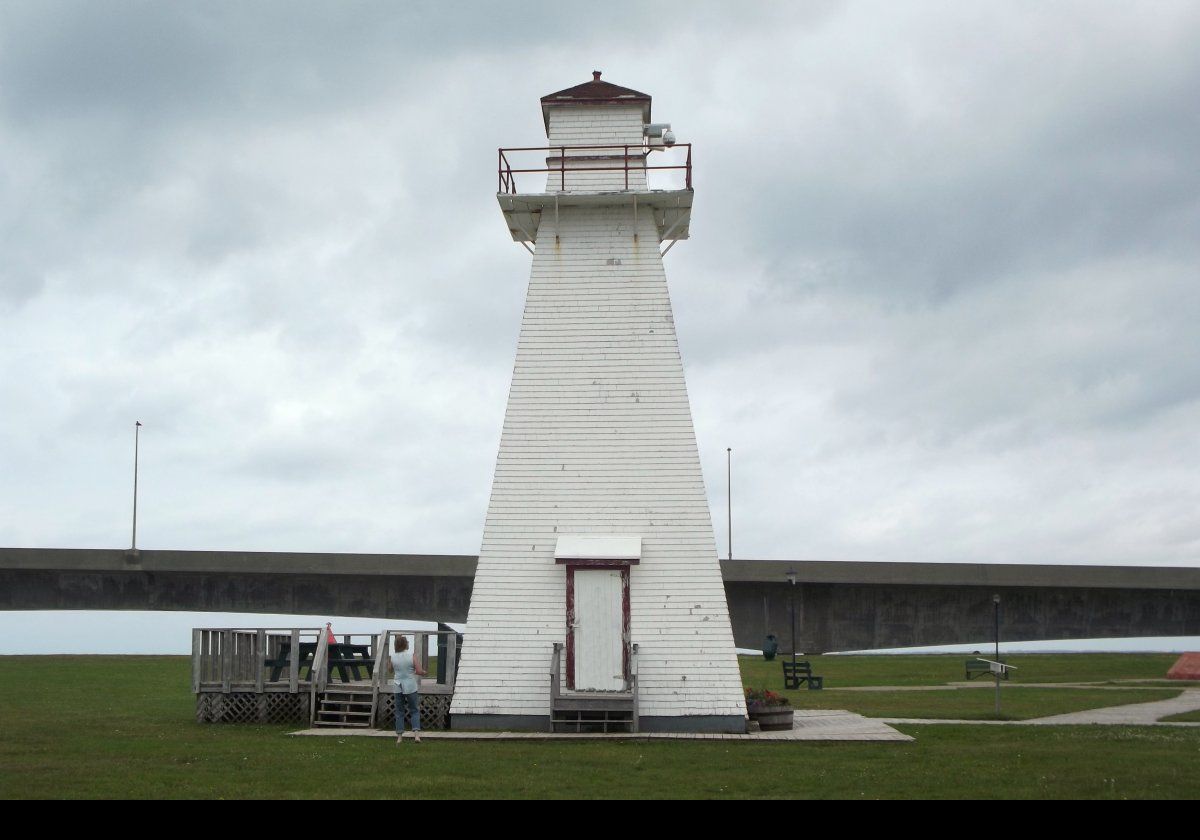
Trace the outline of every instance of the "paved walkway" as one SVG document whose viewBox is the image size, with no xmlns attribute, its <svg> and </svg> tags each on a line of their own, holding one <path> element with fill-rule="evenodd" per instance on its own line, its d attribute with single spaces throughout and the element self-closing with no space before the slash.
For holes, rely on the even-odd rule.
<svg viewBox="0 0 1200 840">
<path fill-rule="evenodd" d="M 979 689 L 994 690 L 994 681 L 989 679 L 981 682 L 951 682 L 937 685 L 895 686 L 846 686 L 830 687 L 823 690 L 833 692 L 930 692 L 971 689 Z M 1133 681 L 1125 681 L 1129 684 L 1116 685 L 1109 683 L 1076 682 L 1064 683 L 1001 683 L 1004 689 L 1038 688 L 1057 689 L 1082 689 L 1116 691 L 1144 690 L 1148 688 L 1182 689 L 1183 686 L 1164 685 L 1162 681 L 1139 681 L 1153 683 L 1147 686 Z"/>
<path fill-rule="evenodd" d="M 1187 689 L 1174 699 L 1093 709 L 1020 721 L 999 721 L 899 718 L 881 718 L 885 722 L 891 724 L 953 724 L 986 725 L 1154 725 L 1186 727 L 1200 727 L 1200 722 L 1163 722 L 1159 719 L 1193 711 L 1200 710 L 1200 689 Z"/>
<path fill-rule="evenodd" d="M 1029 722 L 1035 724 L 1065 725 L 1072 724 L 1129 725 L 1141 725 L 1154 724 L 1162 718 L 1193 711 L 1200 710 L 1200 689 L 1190 689 L 1182 692 L 1178 697 L 1167 700 L 1094 709 L 1035 719 Z"/>
<path fill-rule="evenodd" d="M 836 710 L 796 710 L 791 731 L 735 734 L 655 733 L 623 734 L 554 734 L 542 732 L 496 732 L 428 731 L 422 733 L 423 741 L 444 740 L 590 741 L 603 740 L 713 740 L 736 741 L 820 741 L 831 742 L 862 741 L 892 741 L 905 742 L 915 740 L 877 719 L 867 718 L 851 712 Z M 395 738 L 395 732 L 384 730 L 317 728 L 291 733 L 298 736 L 327 737 L 364 737 Z"/>
</svg>

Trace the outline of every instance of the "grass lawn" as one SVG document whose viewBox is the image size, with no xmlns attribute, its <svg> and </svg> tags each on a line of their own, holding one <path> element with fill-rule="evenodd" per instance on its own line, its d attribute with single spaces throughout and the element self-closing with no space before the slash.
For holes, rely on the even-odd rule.
<svg viewBox="0 0 1200 840">
<path fill-rule="evenodd" d="M 1200 711 L 1194 711 L 1168 717 L 1163 719 L 1166 722 L 1200 722 Z"/>
<path fill-rule="evenodd" d="M 0 661 L 0 794 L 6 798 L 156 797 L 386 798 L 493 797 L 783 798 L 787 797 L 936 798 L 989 797 L 1176 798 L 1195 797 L 1194 771 L 1200 758 L 1200 728 L 902 726 L 918 739 L 912 743 L 815 744 L 810 743 L 650 742 L 603 743 L 433 742 L 396 747 L 390 739 L 289 738 L 282 727 L 198 725 L 194 723 L 188 659 L 182 657 L 2 657 Z"/>
</svg>

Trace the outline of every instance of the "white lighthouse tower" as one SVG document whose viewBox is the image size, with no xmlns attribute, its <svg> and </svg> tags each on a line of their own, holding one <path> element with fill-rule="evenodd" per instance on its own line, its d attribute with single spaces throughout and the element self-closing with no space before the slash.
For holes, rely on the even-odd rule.
<svg viewBox="0 0 1200 840">
<path fill-rule="evenodd" d="M 650 96 L 603 81 L 597 71 L 592 81 L 541 98 L 548 147 L 500 150 L 499 203 L 514 239 L 533 251 L 532 269 L 452 710 L 455 728 L 745 732 L 743 692 L 661 255 L 688 232 L 692 200 L 690 145 L 676 144 L 669 126 L 652 124 Z M 650 189 L 648 178 L 675 177 L 675 189 Z M 522 192 L 523 179 L 540 191 Z"/>
</svg>

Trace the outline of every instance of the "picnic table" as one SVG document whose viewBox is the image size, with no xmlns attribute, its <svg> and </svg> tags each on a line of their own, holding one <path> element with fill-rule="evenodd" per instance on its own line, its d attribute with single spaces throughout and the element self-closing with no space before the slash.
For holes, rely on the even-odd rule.
<svg viewBox="0 0 1200 840">
<path fill-rule="evenodd" d="M 360 668 L 365 667 L 368 677 L 372 677 L 374 662 L 372 658 L 369 645 L 359 645 L 336 643 L 328 645 L 326 667 L 327 678 L 332 678 L 332 669 L 336 667 L 342 682 L 351 682 L 351 672 L 354 682 L 362 678 Z M 279 680 L 283 670 L 290 667 L 291 642 L 285 641 L 280 644 L 279 652 L 276 658 L 267 660 L 265 664 L 271 668 L 270 681 L 274 682 Z M 302 671 L 306 666 L 311 674 L 312 666 L 318 646 L 317 642 L 302 642 L 298 644 L 299 652 L 299 667 Z"/>
</svg>

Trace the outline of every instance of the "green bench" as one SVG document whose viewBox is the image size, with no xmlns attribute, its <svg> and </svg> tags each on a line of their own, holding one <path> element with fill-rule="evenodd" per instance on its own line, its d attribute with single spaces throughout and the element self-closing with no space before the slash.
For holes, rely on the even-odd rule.
<svg viewBox="0 0 1200 840">
<path fill-rule="evenodd" d="M 810 661 L 799 661 L 795 662 L 783 661 L 784 684 L 786 689 L 798 689 L 802 683 L 806 683 L 809 690 L 823 690 L 823 677 L 813 675 Z"/>
<path fill-rule="evenodd" d="M 966 680 L 972 680 L 979 675 L 989 675 L 993 674 L 992 665 L 989 661 L 977 658 L 966 660 L 965 666 Z M 1001 670 L 1000 677 L 1005 680 L 1009 680 L 1009 672 L 1010 668 L 1006 667 Z"/>
</svg>

